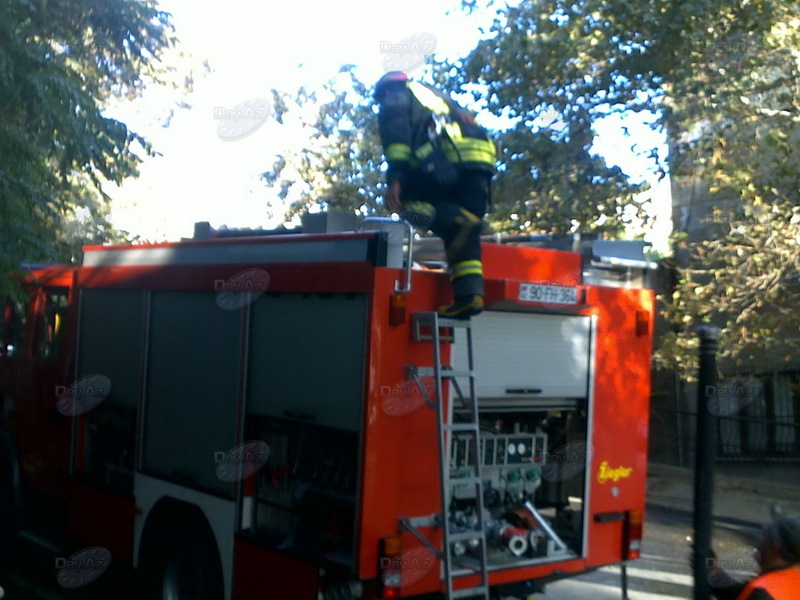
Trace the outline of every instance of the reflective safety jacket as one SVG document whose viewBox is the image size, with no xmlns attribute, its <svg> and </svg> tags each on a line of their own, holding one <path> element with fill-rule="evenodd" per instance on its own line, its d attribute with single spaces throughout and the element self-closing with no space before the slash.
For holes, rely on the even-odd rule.
<svg viewBox="0 0 800 600">
<path fill-rule="evenodd" d="M 448 161 L 459 169 L 478 170 L 493 174 L 496 161 L 496 149 L 486 130 L 476 124 L 471 113 L 460 107 L 446 95 L 424 84 L 408 81 L 388 86 L 380 104 L 379 129 L 385 156 L 388 163 L 387 181 L 403 180 L 418 173 L 421 161 L 433 152 L 434 146 L 431 137 L 439 141 Z"/>
<path fill-rule="evenodd" d="M 738 596 L 736 600 L 761 599 L 787 600 L 800 598 L 800 568 L 793 566 L 788 568 L 771 571 L 757 577 L 748 583 Z"/>
</svg>

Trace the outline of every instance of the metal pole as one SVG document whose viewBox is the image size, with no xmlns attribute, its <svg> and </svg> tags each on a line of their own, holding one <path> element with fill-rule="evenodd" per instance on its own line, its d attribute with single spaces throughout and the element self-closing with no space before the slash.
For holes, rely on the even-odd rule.
<svg viewBox="0 0 800 600">
<path fill-rule="evenodd" d="M 709 401 L 716 393 L 716 354 L 718 346 L 719 328 L 705 325 L 697 328 L 696 332 L 700 339 L 696 434 L 696 453 L 694 479 L 694 550 L 695 554 L 694 569 L 694 600 L 709 600 L 711 592 L 706 560 L 711 557 L 711 537 L 713 520 L 712 511 L 714 475 L 715 423 L 708 408 Z"/>
<path fill-rule="evenodd" d="M 628 585 L 627 568 L 626 563 L 622 563 L 620 572 L 621 576 L 621 586 L 622 600 L 628 600 Z"/>
</svg>

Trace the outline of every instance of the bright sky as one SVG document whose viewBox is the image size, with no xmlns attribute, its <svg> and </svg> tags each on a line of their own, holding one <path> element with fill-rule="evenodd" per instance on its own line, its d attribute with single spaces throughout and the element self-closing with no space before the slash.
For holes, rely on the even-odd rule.
<svg viewBox="0 0 800 600">
<path fill-rule="evenodd" d="M 257 176 L 272 165 L 275 155 L 297 143 L 299 130 L 269 121 L 231 119 L 233 109 L 245 110 L 244 116 L 256 117 L 272 87 L 292 92 L 302 85 L 317 86 L 334 76 L 342 64 L 356 63 L 360 79 L 372 83 L 384 73 L 387 56 L 400 68 L 412 66 L 414 55 L 386 52 L 399 43 L 435 44 L 435 52 L 450 57 L 466 55 L 480 38 L 479 26 L 489 28 L 495 12 L 467 16 L 458 9 L 458 0 L 407 0 L 401 3 L 370 0 L 342 0 L 335 2 L 263 2 L 232 0 L 223 4 L 194 0 L 161 0 L 161 8 L 172 13 L 182 51 L 191 54 L 196 65 L 207 59 L 214 71 L 205 77 L 195 76 L 195 91 L 187 100 L 193 108 L 176 110 L 168 128 L 162 125 L 176 94 L 164 89 L 149 90 L 142 100 L 114 109 L 112 114 L 149 139 L 160 156 L 148 159 L 141 168 L 141 177 L 109 191 L 114 199 L 112 220 L 117 226 L 150 240 L 173 239 L 191 235 L 195 221 L 210 221 L 213 226 L 276 226 L 284 213 L 279 207 L 271 219 L 266 204 L 276 196 Z M 634 142 L 620 136 L 618 124 L 603 127 L 603 141 L 596 146 L 599 152 L 639 179 L 645 177 L 645 163 L 633 159 L 628 149 Z M 238 126 L 250 132 L 236 138 Z"/>
</svg>

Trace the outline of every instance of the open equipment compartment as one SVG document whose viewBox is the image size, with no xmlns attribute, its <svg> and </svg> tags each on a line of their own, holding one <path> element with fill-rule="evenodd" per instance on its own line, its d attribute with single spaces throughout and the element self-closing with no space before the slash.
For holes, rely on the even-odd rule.
<svg viewBox="0 0 800 600">
<path fill-rule="evenodd" d="M 591 407 L 592 317 L 575 315 L 487 311 L 473 319 L 473 348 L 480 423 L 480 456 L 483 485 L 483 508 L 488 552 L 487 561 L 490 570 L 510 568 L 585 556 L 586 467 L 588 458 L 589 414 Z M 465 490 L 455 487 L 449 508 L 452 534 L 474 528 L 475 507 Z M 455 433 L 451 442 L 450 467 L 456 477 L 470 473 L 469 438 Z M 467 349 L 463 337 L 456 330 L 452 353 L 453 370 L 463 370 L 467 363 Z M 468 545 L 460 544 L 454 554 L 470 554 Z M 454 405 L 454 422 L 465 412 Z"/>
</svg>

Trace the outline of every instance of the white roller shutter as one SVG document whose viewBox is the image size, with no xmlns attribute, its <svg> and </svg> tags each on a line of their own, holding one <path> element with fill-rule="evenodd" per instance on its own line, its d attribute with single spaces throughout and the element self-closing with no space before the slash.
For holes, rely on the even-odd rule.
<svg viewBox="0 0 800 600">
<path fill-rule="evenodd" d="M 588 386 L 591 318 L 582 316 L 487 311 L 472 319 L 473 340 L 477 393 L 484 406 L 488 404 L 512 406 L 527 399 L 549 399 L 586 398 Z M 453 363 L 454 369 L 466 368 L 466 346 L 464 330 L 456 330 Z"/>
</svg>

